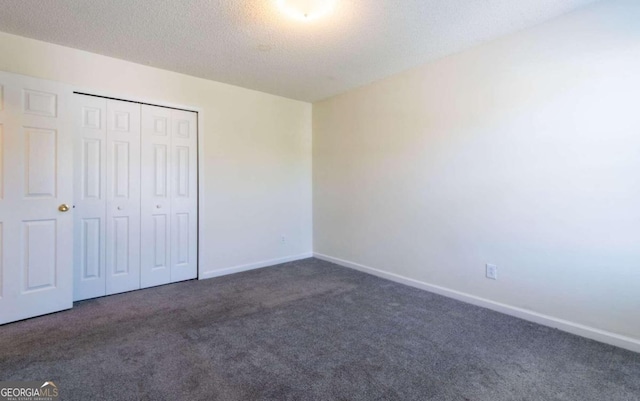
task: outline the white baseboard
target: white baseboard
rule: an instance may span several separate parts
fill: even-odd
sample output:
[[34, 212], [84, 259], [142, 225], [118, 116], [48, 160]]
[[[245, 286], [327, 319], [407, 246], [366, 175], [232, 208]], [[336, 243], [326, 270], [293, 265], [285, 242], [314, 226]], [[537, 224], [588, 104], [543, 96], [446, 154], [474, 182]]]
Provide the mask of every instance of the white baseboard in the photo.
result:
[[636, 352], [640, 352], [640, 339], [625, 336], [561, 319], [505, 304], [435, 285], [380, 270], [364, 265], [318, 253], [313, 253], [314, 257], [346, 267], [420, 289], [479, 306], [529, 321], [604, 343], [623, 348]]
[[309, 252], [304, 254], [293, 255], [281, 258], [274, 259], [236, 266], [204, 272], [199, 275], [199, 279], [205, 279], [217, 277], [261, 268], [298, 260], [309, 258], [313, 257], [313, 253]]

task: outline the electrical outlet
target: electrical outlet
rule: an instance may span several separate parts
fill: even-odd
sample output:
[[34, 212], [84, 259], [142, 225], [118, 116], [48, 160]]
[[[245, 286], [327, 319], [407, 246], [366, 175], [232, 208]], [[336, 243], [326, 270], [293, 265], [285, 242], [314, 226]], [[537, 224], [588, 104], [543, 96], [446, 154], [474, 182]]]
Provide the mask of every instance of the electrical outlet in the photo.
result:
[[282, 235], [281, 238], [281, 243], [284, 244], [286, 243], [286, 236]]
[[492, 264], [486, 264], [486, 277], [490, 279], [497, 280], [498, 271], [497, 270], [497, 266]]

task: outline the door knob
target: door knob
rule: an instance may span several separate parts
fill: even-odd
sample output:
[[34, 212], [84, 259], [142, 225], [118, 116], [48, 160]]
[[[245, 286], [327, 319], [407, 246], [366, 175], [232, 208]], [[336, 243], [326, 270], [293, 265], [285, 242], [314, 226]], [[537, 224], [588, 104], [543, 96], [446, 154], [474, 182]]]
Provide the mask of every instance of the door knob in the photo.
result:
[[65, 204], [61, 204], [58, 208], [59, 211], [62, 212], [66, 212], [71, 209], [70, 208], [69, 205]]

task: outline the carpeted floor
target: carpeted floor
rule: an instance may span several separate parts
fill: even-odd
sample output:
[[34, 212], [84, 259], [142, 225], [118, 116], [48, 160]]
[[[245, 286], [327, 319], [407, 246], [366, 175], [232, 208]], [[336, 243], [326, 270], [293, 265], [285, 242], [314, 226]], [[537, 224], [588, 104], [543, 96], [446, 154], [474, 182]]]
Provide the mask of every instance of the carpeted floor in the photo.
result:
[[290, 400], [563, 400], [587, 401], [640, 400], [640, 355], [337, 266], [314, 258], [301, 261], [210, 280], [185, 282], [82, 302], [71, 310], [0, 327], [0, 380], [54, 380], [64, 400], [240, 400], [263, 399]]

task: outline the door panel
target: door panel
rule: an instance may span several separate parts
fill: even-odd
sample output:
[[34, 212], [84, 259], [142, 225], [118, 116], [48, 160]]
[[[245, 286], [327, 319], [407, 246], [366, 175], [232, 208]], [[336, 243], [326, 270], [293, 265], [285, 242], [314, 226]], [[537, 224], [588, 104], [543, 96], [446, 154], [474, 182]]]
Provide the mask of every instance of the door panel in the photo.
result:
[[176, 213], [176, 227], [177, 235], [175, 244], [176, 246], [176, 256], [175, 261], [177, 265], [184, 265], [189, 263], [189, 247], [190, 243], [189, 222], [189, 213]]
[[155, 257], [153, 267], [154, 269], [167, 268], [168, 266], [168, 260], [167, 255], [169, 254], [168, 243], [169, 234], [168, 225], [168, 220], [166, 215], [153, 215], [154, 225], [153, 229], [154, 237], [153, 245], [154, 257]]
[[56, 156], [58, 152], [57, 145], [56, 131], [49, 129], [25, 128], [23, 133], [25, 142], [25, 166], [26, 164], [25, 178], [26, 198], [40, 197], [56, 197], [56, 168], [57, 160]]
[[100, 98], [82, 95], [74, 95], [74, 159], [75, 163], [74, 174], [75, 185], [74, 234], [74, 301], [106, 295], [106, 112], [107, 100]]
[[114, 169], [113, 180], [114, 191], [113, 196], [116, 199], [123, 199], [125, 200], [129, 198], [130, 176], [131, 171], [129, 146], [129, 142], [113, 141], [112, 144], [114, 150], [113, 153], [113, 158], [109, 161], [111, 161]]
[[173, 132], [171, 138], [171, 152], [176, 161], [172, 165], [172, 183], [171, 194], [172, 224], [174, 228], [171, 233], [171, 282], [186, 280], [197, 277], [197, 140], [197, 113], [191, 112], [172, 110], [171, 115], [173, 126]]
[[103, 139], [81, 138], [82, 145], [81, 162], [79, 166], [82, 180], [78, 183], [82, 188], [81, 199], [96, 200], [102, 199], [103, 188], [101, 188], [101, 184], [104, 180], [103, 175], [102, 157]]
[[153, 168], [152, 172], [154, 180], [154, 196], [160, 198], [166, 198], [168, 193], [167, 189], [168, 183], [168, 152], [167, 145], [163, 144], [154, 144], [153, 149], [154, 153]]
[[23, 274], [25, 278], [23, 291], [33, 291], [55, 286], [55, 273], [57, 268], [56, 263], [50, 263], [55, 260], [56, 248], [56, 219], [50, 220], [28, 221], [23, 222], [24, 243], [21, 245], [25, 252], [22, 256]]
[[141, 284], [143, 288], [169, 283], [171, 278], [170, 264], [171, 222], [171, 210], [170, 189], [171, 185], [169, 177], [172, 162], [170, 150], [171, 138], [171, 111], [165, 108], [142, 105], [142, 147], [141, 151], [143, 167], [141, 188], [142, 192], [142, 243], [148, 245], [142, 248], [141, 277]]
[[175, 170], [177, 182], [175, 196], [183, 198], [189, 198], [190, 195], [189, 190], [189, 181], [191, 170], [190, 172], [189, 153], [189, 146], [176, 146], [175, 151], [176, 157]]
[[106, 295], [106, 189], [106, 176], [107, 100], [91, 96], [74, 95], [74, 159], [75, 163], [74, 174], [75, 185], [74, 196], [75, 207], [74, 226], [74, 282], [73, 299], [77, 301]]
[[119, 275], [127, 274], [130, 272], [129, 265], [129, 257], [130, 253], [129, 244], [129, 235], [130, 229], [128, 216], [113, 217], [113, 237], [108, 239], [113, 243], [113, 252], [114, 256], [113, 261], [113, 275]]
[[102, 234], [102, 219], [98, 218], [85, 218], [81, 220], [81, 241], [80, 245], [81, 253], [81, 263], [78, 265], [81, 269], [81, 279], [86, 280], [95, 279], [105, 275], [100, 274], [103, 270], [101, 263], [101, 252], [104, 246], [101, 246]]
[[106, 172], [106, 254], [106, 295], [112, 294], [140, 288], [140, 254], [141, 250], [140, 213], [140, 104], [107, 99]]
[[142, 171], [142, 243], [153, 245], [142, 249], [142, 286], [145, 287], [196, 278], [197, 274], [197, 121], [197, 113], [173, 110], [165, 108], [145, 105], [142, 109], [142, 165], [145, 166]]
[[68, 119], [68, 104], [70, 91], [61, 84], [0, 72], [0, 324], [70, 308], [72, 304], [72, 263], [73, 211], [58, 211], [59, 204], [72, 204], [72, 132]]
[[27, 89], [23, 89], [24, 111], [25, 114], [29, 114], [50, 117], [57, 118], [57, 95], [54, 93], [50, 93]]
[[75, 300], [79, 300], [133, 290], [140, 288], [140, 155], [140, 104], [75, 94], [76, 100], [76, 183], [76, 203], [77, 207], [75, 237]]

